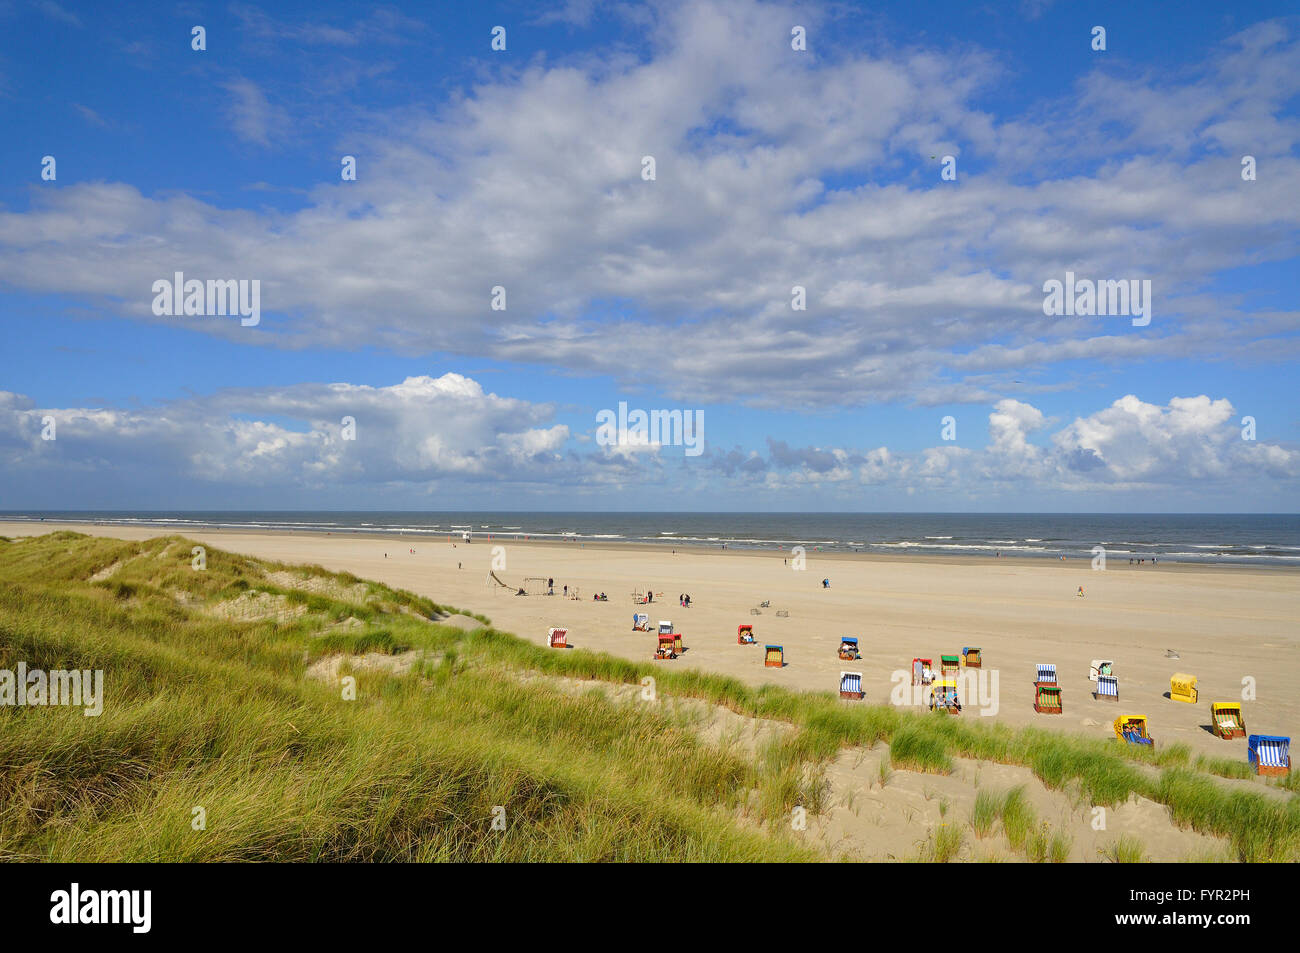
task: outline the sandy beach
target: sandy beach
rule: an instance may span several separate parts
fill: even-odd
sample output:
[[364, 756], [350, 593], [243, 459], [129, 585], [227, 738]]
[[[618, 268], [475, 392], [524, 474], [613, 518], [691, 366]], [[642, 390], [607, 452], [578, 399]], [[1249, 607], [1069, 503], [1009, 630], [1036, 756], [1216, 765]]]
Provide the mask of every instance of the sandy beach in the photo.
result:
[[[549, 626], [568, 627], [570, 644], [633, 659], [650, 659], [655, 637], [632, 629], [633, 613], [647, 611], [653, 624], [668, 618], [683, 634], [687, 652], [669, 665], [721, 672], [755, 684], [769, 682], [800, 689], [836, 690], [841, 670], [861, 670], [866, 700], [885, 703], [915, 655], [935, 659], [973, 645], [983, 649], [984, 695], [965, 700], [964, 716], [1107, 737], [1118, 713], [1146, 714], [1156, 743], [1184, 742], [1198, 753], [1245, 759], [1245, 742], [1218, 740], [1208, 730], [1211, 701], [1242, 701], [1244, 679], [1253, 679], [1255, 697], [1242, 702], [1249, 732], [1292, 735], [1300, 719], [1300, 698], [1293, 689], [1300, 672], [1300, 575], [1288, 570], [1176, 565], [1134, 566], [1113, 559], [1105, 571], [1092, 571], [1088, 561], [1009, 559], [840, 556], [808, 555], [806, 570], [796, 571], [783, 563], [787, 553], [519, 542], [505, 543], [505, 566], [496, 575], [514, 587], [528, 577], [554, 577], [556, 596], [514, 594], [489, 580], [495, 542], [476, 536], [475, 542], [214, 530], [187, 534], [215, 547], [290, 563], [312, 563], [401, 587], [450, 605], [486, 614], [498, 627], [541, 642]], [[64, 529], [133, 540], [163, 535], [154, 528], [16, 522], [0, 524], [0, 535], [15, 537]], [[1055, 663], [1062, 691], [1063, 715], [1039, 715], [1033, 709], [1035, 664]], [[1088, 666], [1094, 658], [1114, 659], [1120, 686], [1120, 704], [1095, 700]], [[786, 666], [764, 668], [762, 648], [736, 645], [736, 626], [752, 623], [758, 642], [784, 645]], [[1166, 698], [1174, 672], [1198, 676], [1200, 700], [1195, 706]], [[843, 663], [835, 653], [842, 636], [858, 637], [864, 658], [858, 663]], [[654, 587], [650, 606], [634, 605], [632, 593]], [[564, 585], [579, 589], [580, 599], [563, 599]], [[677, 604], [683, 591], [693, 598], [689, 610]], [[608, 602], [591, 600], [601, 590]]]

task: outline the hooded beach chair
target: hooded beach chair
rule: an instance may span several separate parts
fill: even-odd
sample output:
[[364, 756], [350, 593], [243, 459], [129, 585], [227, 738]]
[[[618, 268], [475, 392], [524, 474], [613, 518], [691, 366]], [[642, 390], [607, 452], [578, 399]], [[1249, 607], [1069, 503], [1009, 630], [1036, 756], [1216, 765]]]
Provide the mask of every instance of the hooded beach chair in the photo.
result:
[[660, 633], [657, 637], [657, 646], [654, 658], [658, 660], [672, 659], [676, 657], [675, 644], [675, 636], [671, 633]]
[[841, 698], [860, 700], [864, 697], [862, 686], [862, 672], [841, 672], [839, 693]]
[[982, 660], [981, 649], [977, 647], [964, 647], [962, 650], [962, 660], [964, 665], [968, 668], [982, 668]]
[[932, 660], [928, 658], [914, 658], [912, 661], [912, 683], [914, 686], [919, 685], [928, 685], [933, 680], [932, 667]]
[[1197, 679], [1194, 675], [1183, 673], [1175, 673], [1171, 678], [1170, 700], [1196, 704], [1198, 697], [1198, 692], [1196, 687]]
[[769, 644], [765, 646], [765, 652], [764, 663], [765, 667], [776, 667], [780, 668], [784, 666], [783, 646]]
[[1054, 684], [1040, 682], [1035, 684], [1035, 697], [1034, 710], [1041, 714], [1062, 714], [1061, 689]]
[[1110, 675], [1100, 675], [1097, 680], [1097, 688], [1095, 694], [1096, 700], [1102, 700], [1118, 702], [1118, 681], [1116, 676]]
[[567, 629], [551, 627], [548, 632], [548, 645], [553, 648], [567, 648]]
[[1037, 663], [1036, 670], [1035, 684], [1052, 685], [1057, 685], [1057, 678], [1056, 665], [1052, 663]]
[[930, 699], [929, 706], [932, 711], [954, 714], [960, 714], [961, 708], [957, 692], [957, 683], [955, 678], [940, 678], [933, 683]]
[[673, 637], [675, 654], [681, 654], [683, 651], [683, 645], [681, 633], [676, 633], [672, 622], [668, 620], [660, 620], [658, 624], [658, 629], [660, 636], [668, 635]]
[[1212, 722], [1212, 731], [1219, 738], [1227, 740], [1247, 736], [1240, 703], [1224, 703], [1220, 702], [1211, 704]]
[[1290, 738], [1282, 736], [1250, 735], [1247, 740], [1248, 748], [1248, 761], [1255, 769], [1256, 775], [1269, 776], [1282, 776], [1290, 773], [1289, 747]]
[[1089, 672], [1089, 679], [1096, 682], [1101, 675], [1114, 675], [1114, 662], [1107, 660], [1095, 659], [1091, 661]]
[[861, 658], [858, 643], [858, 639], [854, 637], [843, 637], [838, 650], [838, 657], [842, 660], [856, 660]]
[[753, 634], [753, 625], [739, 625], [737, 629], [737, 644], [757, 644]]
[[954, 677], [959, 673], [960, 665], [959, 655], [941, 655], [940, 662], [940, 677]]
[[1146, 715], [1121, 715], [1114, 720], [1113, 727], [1117, 738], [1129, 744], [1145, 745], [1153, 747], [1154, 743], [1148, 732]]
[[634, 631], [649, 631], [650, 627], [647, 613], [634, 613]]

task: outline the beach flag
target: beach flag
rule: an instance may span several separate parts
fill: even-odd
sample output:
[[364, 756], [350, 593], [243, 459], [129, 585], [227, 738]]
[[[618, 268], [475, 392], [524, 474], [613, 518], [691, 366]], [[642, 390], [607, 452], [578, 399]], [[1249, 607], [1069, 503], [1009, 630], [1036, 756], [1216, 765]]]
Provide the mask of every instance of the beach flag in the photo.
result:
[[1285, 736], [1250, 735], [1248, 739], [1248, 761], [1255, 769], [1257, 775], [1272, 776], [1288, 775], [1290, 771], [1289, 748], [1290, 738]]

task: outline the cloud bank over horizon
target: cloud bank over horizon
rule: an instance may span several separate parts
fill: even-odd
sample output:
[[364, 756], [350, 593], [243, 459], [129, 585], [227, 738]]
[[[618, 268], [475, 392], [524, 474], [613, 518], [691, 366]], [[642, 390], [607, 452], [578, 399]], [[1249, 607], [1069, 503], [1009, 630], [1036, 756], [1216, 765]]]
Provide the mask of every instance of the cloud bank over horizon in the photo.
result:
[[1186, 478], [1230, 488], [1239, 481], [1287, 482], [1300, 477], [1300, 452], [1262, 441], [1245, 441], [1231, 402], [1206, 396], [1175, 397], [1161, 407], [1128, 395], [1069, 423], [1053, 422], [1031, 403], [1001, 399], [987, 415], [987, 443], [944, 442], [912, 453], [887, 448], [796, 446], [768, 437], [766, 451], [708, 448], [698, 465], [678, 447], [598, 445], [594, 421], [585, 433], [554, 422], [556, 407], [497, 396], [463, 375], [411, 378], [387, 387], [311, 383], [281, 390], [239, 389], [137, 409], [38, 407], [25, 396], [0, 391], [0, 462], [15, 492], [49, 508], [96, 508], [103, 485], [86, 494], [78, 491], [87, 474], [112, 473], [115, 480], [147, 487], [156, 473], [168, 474], [174, 488], [219, 487], [241, 506], [288, 506], [303, 491], [428, 506], [433, 498], [481, 489], [509, 496], [525, 508], [551, 498], [556, 488], [601, 508], [628, 503], [628, 492], [657, 487], [675, 494], [759, 489], [784, 500], [812, 494], [850, 504], [878, 491], [952, 501], [978, 491], [1014, 497], [1022, 486], [1071, 493], [1177, 490]]

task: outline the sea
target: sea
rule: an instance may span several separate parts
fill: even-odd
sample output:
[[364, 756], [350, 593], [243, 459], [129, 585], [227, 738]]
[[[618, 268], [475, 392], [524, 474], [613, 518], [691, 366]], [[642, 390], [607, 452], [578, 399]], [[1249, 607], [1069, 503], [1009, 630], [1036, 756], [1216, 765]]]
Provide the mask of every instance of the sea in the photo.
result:
[[666, 512], [580, 512], [176, 511], [51, 511], [0, 513], [0, 520], [83, 522], [150, 527], [177, 533], [206, 528], [369, 535], [404, 534], [412, 538], [472, 535], [473, 540], [524, 539], [625, 543], [746, 550], [790, 550], [796, 546], [820, 552], [1033, 558], [1092, 557], [1097, 546], [1105, 547], [1107, 559], [1154, 559], [1173, 562], [1300, 566], [1300, 514], [824, 513]]

